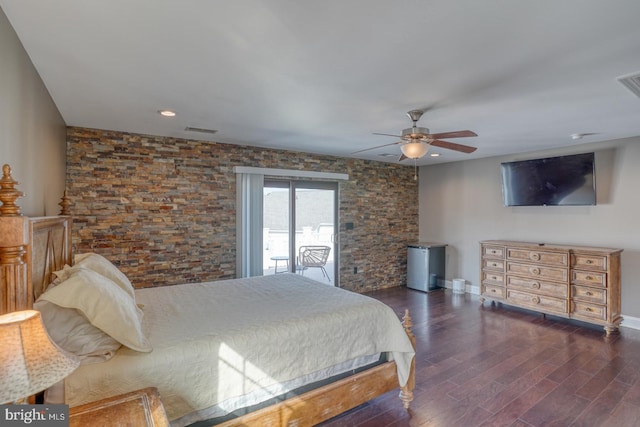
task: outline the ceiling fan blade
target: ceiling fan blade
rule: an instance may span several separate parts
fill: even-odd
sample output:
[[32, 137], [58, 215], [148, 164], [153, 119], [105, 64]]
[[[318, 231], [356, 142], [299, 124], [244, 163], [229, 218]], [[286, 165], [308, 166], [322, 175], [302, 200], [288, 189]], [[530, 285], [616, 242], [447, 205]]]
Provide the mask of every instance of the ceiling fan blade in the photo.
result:
[[374, 150], [380, 148], [398, 144], [399, 144], [405, 141], [398, 141], [396, 142], [395, 142], [378, 146], [365, 149], [350, 153], [351, 154], [355, 154], [367, 151]]
[[403, 138], [402, 137], [401, 135], [394, 135], [382, 133], [373, 133], [373, 135], [390, 136], [399, 138]]
[[475, 147], [459, 144], [441, 140], [435, 140], [431, 142], [432, 147], [433, 146], [448, 149], [460, 152], [467, 153], [472, 153], [478, 149]]
[[406, 159], [408, 159], [408, 157], [403, 154], [402, 154], [398, 160], [398, 161], [402, 161]]
[[460, 131], [456, 131], [436, 134], [429, 135], [434, 139], [447, 138], [471, 137], [474, 137], [478, 135], [474, 132], [469, 130], [464, 130]]

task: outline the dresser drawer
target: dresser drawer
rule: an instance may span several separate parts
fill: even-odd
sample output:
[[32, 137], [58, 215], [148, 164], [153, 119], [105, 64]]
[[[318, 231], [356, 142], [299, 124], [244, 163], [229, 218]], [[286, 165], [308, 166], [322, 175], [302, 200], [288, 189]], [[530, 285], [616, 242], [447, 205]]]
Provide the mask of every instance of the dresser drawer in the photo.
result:
[[524, 264], [512, 262], [507, 262], [507, 274], [513, 274], [538, 279], [536, 278], [568, 282], [568, 269], [564, 268], [542, 266], [535, 264]]
[[553, 312], [561, 314], [565, 314], [568, 313], [567, 300], [547, 296], [524, 292], [507, 288], [506, 292], [507, 296], [506, 298], [508, 303], [512, 303], [521, 307], [548, 312]]
[[550, 252], [533, 250], [514, 248], [507, 248], [506, 255], [507, 259], [517, 261], [533, 262], [542, 264], [563, 267], [568, 267], [569, 254], [566, 252]]
[[482, 271], [482, 283], [485, 284], [491, 284], [499, 286], [504, 286], [504, 276], [502, 273], [486, 271]]
[[482, 295], [491, 298], [495, 298], [504, 299], [505, 297], [505, 288], [503, 287], [491, 285], [483, 285], [483, 291]]
[[607, 320], [607, 310], [606, 306], [595, 304], [574, 300], [572, 303], [572, 309], [571, 318], [585, 318], [585, 320], [594, 320], [592, 319], [603, 321]]
[[568, 298], [568, 285], [565, 283], [549, 282], [515, 276], [507, 276], [507, 287], [530, 292], [542, 295], [550, 296], [558, 298]]
[[483, 245], [482, 248], [482, 256], [485, 257], [500, 258], [504, 258], [505, 248], [501, 246]]
[[503, 272], [505, 268], [505, 264], [504, 260], [492, 259], [483, 259], [482, 262], [482, 266], [483, 270]]
[[591, 270], [600, 271], [606, 271], [607, 267], [607, 256], [590, 255], [576, 254], [572, 254], [572, 268]]
[[606, 304], [607, 300], [606, 288], [594, 288], [576, 285], [571, 285], [571, 295], [573, 299], [578, 300], [600, 304]]
[[572, 276], [571, 281], [575, 284], [584, 284], [594, 286], [606, 287], [607, 280], [606, 273], [600, 273], [588, 271], [572, 270]]

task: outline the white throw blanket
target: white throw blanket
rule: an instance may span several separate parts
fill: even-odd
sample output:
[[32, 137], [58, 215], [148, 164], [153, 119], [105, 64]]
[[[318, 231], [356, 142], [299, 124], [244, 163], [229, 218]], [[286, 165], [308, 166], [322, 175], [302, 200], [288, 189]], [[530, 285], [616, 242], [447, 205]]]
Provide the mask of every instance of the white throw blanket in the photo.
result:
[[[319, 283], [296, 274], [278, 275], [136, 290], [136, 301], [144, 305], [143, 331], [153, 346], [152, 353], [141, 353], [122, 347], [109, 362], [82, 366], [65, 380], [65, 401], [72, 406], [149, 386], [158, 387], [170, 420], [178, 419], [191, 412], [225, 404], [242, 395], [266, 389], [282, 392], [289, 391], [278, 385], [358, 357], [390, 352], [397, 363], [399, 383], [406, 384], [414, 351], [397, 315], [386, 305], [372, 298]], [[229, 412], [237, 408], [225, 407]]]

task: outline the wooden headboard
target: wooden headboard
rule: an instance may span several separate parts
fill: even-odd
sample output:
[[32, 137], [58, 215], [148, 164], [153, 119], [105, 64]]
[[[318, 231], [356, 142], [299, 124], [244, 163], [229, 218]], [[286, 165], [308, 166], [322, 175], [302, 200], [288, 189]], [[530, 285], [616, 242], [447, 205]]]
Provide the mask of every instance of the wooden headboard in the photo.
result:
[[0, 180], [0, 249], [0, 314], [32, 308], [33, 303], [44, 291], [51, 281], [53, 272], [61, 269], [65, 264], [72, 265], [71, 231], [72, 219], [67, 213], [69, 205], [66, 195], [60, 204], [65, 215], [46, 217], [36, 217], [30, 218], [22, 215], [16, 200], [24, 195], [14, 187], [19, 183], [11, 177], [11, 168], [7, 165], [3, 165], [3, 177]]

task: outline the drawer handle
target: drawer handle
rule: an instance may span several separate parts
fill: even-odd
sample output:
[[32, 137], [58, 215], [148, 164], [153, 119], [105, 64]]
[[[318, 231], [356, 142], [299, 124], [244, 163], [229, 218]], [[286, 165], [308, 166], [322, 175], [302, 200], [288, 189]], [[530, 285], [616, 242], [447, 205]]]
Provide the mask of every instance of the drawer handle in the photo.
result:
[[593, 280], [593, 277], [591, 276], [586, 276], [585, 279], [588, 280]]
[[540, 298], [536, 296], [531, 298], [531, 301], [536, 304], [540, 303]]
[[585, 311], [590, 312], [594, 311], [593, 310], [592, 308], [588, 307], [587, 308], [586, 306]]
[[588, 291], [587, 292], [586, 290], [585, 295], [590, 296], [594, 295], [591, 293], [593, 292]]
[[498, 280], [498, 277], [496, 276], [492, 276], [492, 280]]
[[532, 285], [533, 288], [538, 289], [540, 288], [540, 283], [538, 282], [533, 282]]
[[532, 274], [535, 274], [536, 275], [540, 274], [540, 269], [538, 268], [532, 268], [531, 270]]
[[536, 253], [534, 253], [530, 255], [530, 258], [533, 260], [538, 260], [540, 259], [540, 255]]
[[592, 260], [588, 259], [584, 262], [587, 264], [592, 264], [593, 262]]
[[492, 294], [493, 293], [496, 293], [496, 290], [495, 289], [491, 289]]
[[493, 268], [494, 267], [497, 267], [497, 263], [492, 263]]

